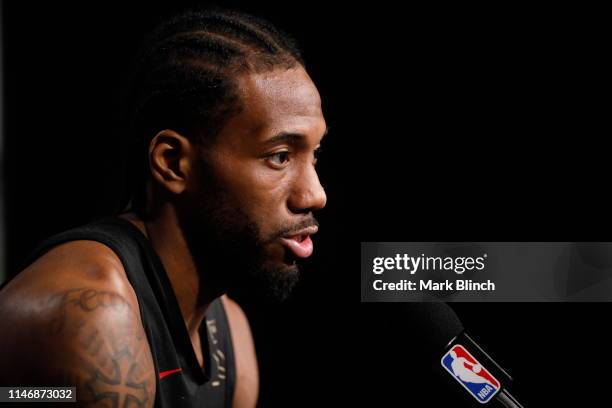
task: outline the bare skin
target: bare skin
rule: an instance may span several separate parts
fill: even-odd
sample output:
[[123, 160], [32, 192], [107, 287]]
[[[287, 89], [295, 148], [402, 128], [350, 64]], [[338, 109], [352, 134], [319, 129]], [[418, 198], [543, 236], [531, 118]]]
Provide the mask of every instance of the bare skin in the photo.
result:
[[[150, 206], [152, 217], [145, 223], [133, 214], [126, 215], [147, 237], [163, 263], [179, 303], [182, 315], [200, 365], [204, 364], [198, 331], [204, 319], [208, 305], [220, 296], [228, 313], [236, 359], [237, 378], [233, 407], [254, 407], [257, 401], [259, 380], [255, 350], [248, 322], [240, 307], [224, 294], [228, 288], [211, 285], [202, 278], [179, 223], [175, 198], [198, 191], [201, 182], [196, 171], [204, 155], [212, 164], [218, 178], [233, 193], [243, 212], [256, 222], [264, 235], [281, 225], [301, 222], [309, 212], [325, 207], [326, 196], [316, 174], [314, 153], [326, 131], [316, 87], [302, 68], [246, 75], [238, 79], [245, 108], [229, 120], [219, 135], [214, 149], [204, 152], [185, 137], [171, 130], [160, 131], [152, 140], [148, 149], [152, 182], [150, 186]], [[136, 296], [119, 259], [107, 246], [91, 241], [73, 241], [53, 248], [17, 276], [0, 294], [0, 333], [11, 333], [0, 337], [1, 383], [15, 385], [77, 385], [78, 402], [72, 407], [154, 406], [156, 375], [149, 345], [143, 329]], [[268, 261], [289, 268], [283, 261], [286, 248], [280, 240], [267, 246]], [[292, 137], [274, 137], [284, 132]]]
[[76, 386], [80, 406], [124, 406], [126, 400], [137, 406], [153, 406], [155, 391], [155, 372], [147, 340], [141, 324], [136, 297], [126, 278], [119, 260], [110, 249], [101, 244], [89, 241], [75, 241], [54, 248], [21, 273], [3, 290], [0, 305], [2, 330], [12, 334], [1, 339], [0, 356], [5, 368], [0, 375], [1, 384], [26, 385], [55, 385]]

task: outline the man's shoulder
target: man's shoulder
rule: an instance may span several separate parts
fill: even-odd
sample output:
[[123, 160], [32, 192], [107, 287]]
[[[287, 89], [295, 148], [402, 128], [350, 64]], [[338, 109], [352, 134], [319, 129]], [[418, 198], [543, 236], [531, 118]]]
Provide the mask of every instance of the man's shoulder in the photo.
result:
[[[0, 374], [3, 383], [10, 380], [30, 384], [42, 383], [58, 385], [76, 385], [87, 400], [92, 401], [102, 398], [119, 398], [120, 402], [128, 398], [149, 407], [155, 392], [155, 372], [149, 346], [142, 325], [136, 296], [127, 279], [120, 261], [110, 248], [94, 241], [72, 241], [54, 247], [17, 275], [0, 293], [0, 330], [10, 334], [0, 337], [0, 358], [10, 370], [11, 379]], [[139, 386], [131, 389], [126, 383]], [[110, 391], [104, 395], [103, 389]]]
[[[98, 312], [103, 314], [118, 310], [122, 303], [138, 311], [138, 303], [135, 293], [128, 280], [121, 262], [112, 249], [98, 242], [86, 240], [77, 240], [60, 244], [51, 248], [14, 277], [0, 292], [0, 331], [3, 327], [15, 325], [39, 325], [55, 318], [57, 314], [64, 312], [66, 304], [92, 309], [102, 306]], [[104, 306], [116, 306], [107, 310]]]
[[54, 246], [38, 258], [12, 279], [0, 293], [0, 310], [31, 301], [35, 302], [41, 306], [41, 300], [46, 298], [53, 297], [62, 292], [80, 287], [94, 287], [109, 291], [114, 291], [129, 299], [132, 291], [123, 266], [120, 260], [113, 250], [99, 242], [87, 240], [74, 240]]
[[108, 247], [96, 241], [79, 240], [64, 243], [51, 248], [14, 277], [0, 292], [0, 310], [4, 319], [0, 319], [0, 327], [18, 321], [29, 320], [32, 324], [57, 312], [58, 303], [63, 298], [73, 298], [81, 293], [96, 299], [95, 294], [107, 294], [107, 297], [120, 297], [133, 306], [137, 306], [136, 296], [127, 278], [122, 264], [117, 255]]

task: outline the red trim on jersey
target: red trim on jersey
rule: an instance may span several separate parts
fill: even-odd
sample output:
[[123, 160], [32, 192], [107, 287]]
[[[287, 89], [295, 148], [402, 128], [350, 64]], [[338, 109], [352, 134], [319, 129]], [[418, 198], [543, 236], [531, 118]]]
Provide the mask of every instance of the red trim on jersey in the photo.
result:
[[182, 368], [177, 368], [175, 369], [167, 370], [159, 373], [159, 379], [162, 379], [167, 376], [182, 371]]

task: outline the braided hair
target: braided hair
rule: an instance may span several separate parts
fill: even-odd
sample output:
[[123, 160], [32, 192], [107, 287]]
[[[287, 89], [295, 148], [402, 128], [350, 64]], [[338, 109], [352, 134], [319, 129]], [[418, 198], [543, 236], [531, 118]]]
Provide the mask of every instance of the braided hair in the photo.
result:
[[211, 143], [229, 118], [242, 110], [236, 82], [237, 75], [247, 73], [260, 73], [278, 69], [288, 69], [305, 65], [300, 51], [292, 38], [262, 19], [239, 12], [219, 9], [184, 12], [162, 24], [147, 38], [136, 61], [132, 76], [127, 114], [128, 130], [131, 139], [128, 165], [127, 194], [122, 203], [122, 208], [127, 207], [144, 215], [146, 200], [145, 187], [148, 176], [148, 143], [160, 130], [171, 129], [186, 136], [195, 143]]

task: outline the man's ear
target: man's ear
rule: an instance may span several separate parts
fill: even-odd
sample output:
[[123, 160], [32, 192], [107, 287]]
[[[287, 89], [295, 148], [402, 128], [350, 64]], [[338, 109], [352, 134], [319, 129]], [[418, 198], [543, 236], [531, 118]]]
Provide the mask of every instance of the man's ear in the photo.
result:
[[187, 180], [193, 168], [193, 164], [194, 146], [191, 141], [184, 136], [172, 130], [165, 129], [159, 132], [151, 141], [149, 145], [149, 166], [153, 180], [166, 190], [175, 194], [180, 194], [187, 188]]

